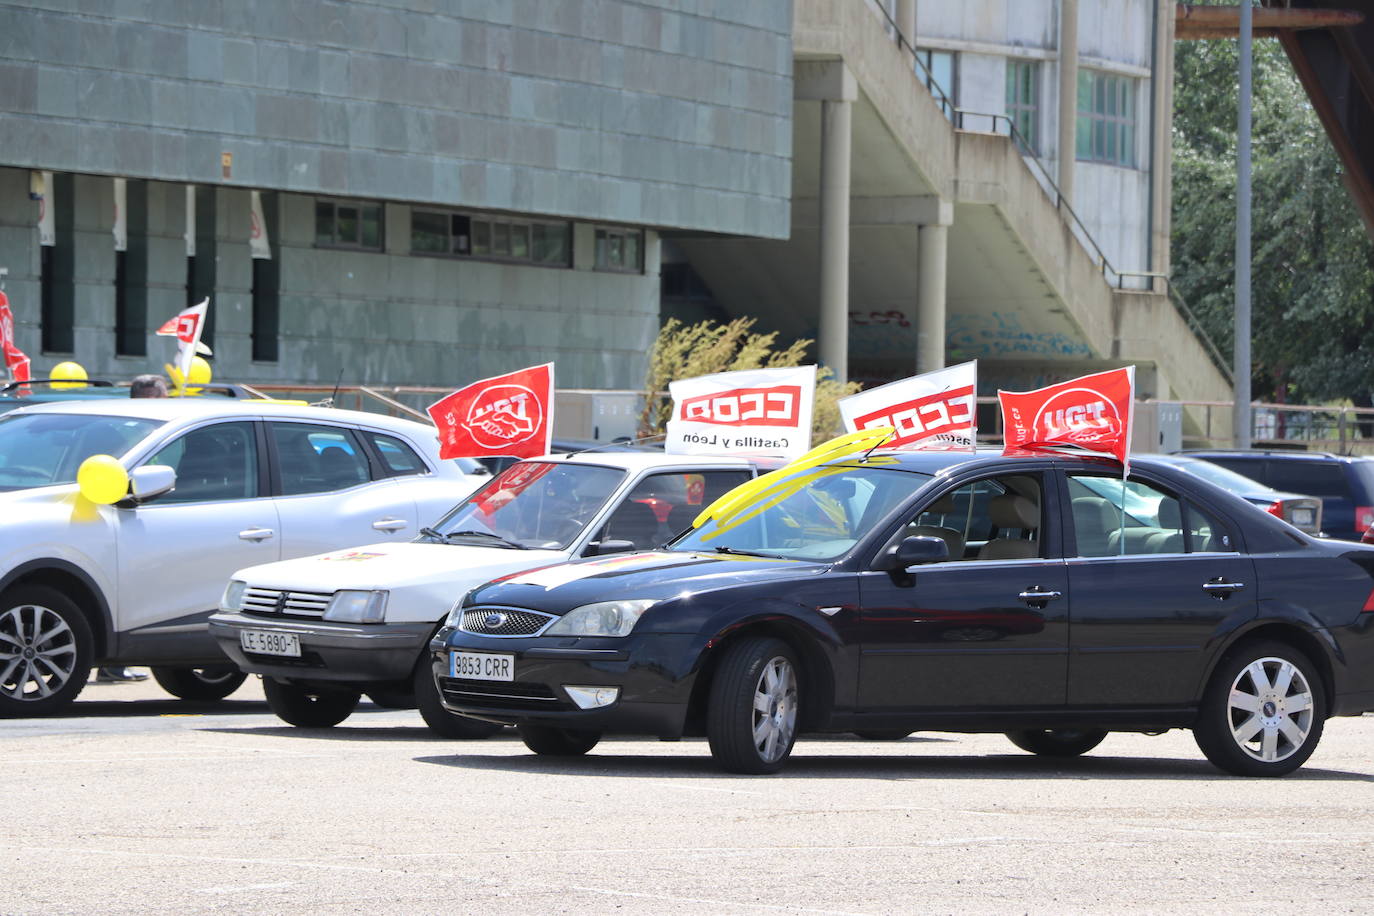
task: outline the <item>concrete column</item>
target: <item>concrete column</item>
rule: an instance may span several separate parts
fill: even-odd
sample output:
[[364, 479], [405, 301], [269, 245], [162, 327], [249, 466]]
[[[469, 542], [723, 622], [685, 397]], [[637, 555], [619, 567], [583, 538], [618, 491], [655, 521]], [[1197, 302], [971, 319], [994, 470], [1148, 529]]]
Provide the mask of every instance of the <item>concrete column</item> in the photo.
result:
[[898, 28], [906, 42], [914, 48], [916, 44], [917, 8], [917, 0], [897, 0], [896, 14], [895, 21]]
[[1065, 201], [1072, 204], [1076, 143], [1076, 108], [1078, 73], [1078, 0], [1060, 0], [1058, 150], [1058, 187]]
[[822, 100], [821, 137], [821, 159], [819, 199], [819, 355], [822, 365], [829, 367], [839, 382], [847, 381], [850, 202], [850, 184], [852, 101], [844, 100]]
[[918, 374], [945, 367], [947, 250], [948, 224], [943, 224], [920, 225], [918, 233], [917, 324], [918, 339], [916, 357], [916, 370]]

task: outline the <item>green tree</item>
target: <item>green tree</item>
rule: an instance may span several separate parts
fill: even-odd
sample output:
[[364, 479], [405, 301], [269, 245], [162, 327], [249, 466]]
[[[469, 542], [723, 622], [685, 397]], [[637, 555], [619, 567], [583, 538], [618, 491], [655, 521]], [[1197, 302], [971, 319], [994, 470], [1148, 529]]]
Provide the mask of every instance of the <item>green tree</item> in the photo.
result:
[[[1252, 323], [1253, 393], [1257, 399], [1317, 403], [1349, 399], [1358, 406], [1370, 406], [1374, 375], [1374, 246], [1343, 184], [1341, 165], [1277, 39], [1254, 41], [1252, 159]], [[1236, 116], [1238, 100], [1238, 44], [1235, 40], [1179, 41], [1176, 46], [1172, 255], [1174, 283], [1226, 355], [1233, 351], [1236, 158]]]
[[[663, 434], [673, 405], [666, 394], [669, 382], [720, 372], [761, 368], [795, 367], [804, 363], [810, 339], [797, 340], [784, 350], [773, 349], [777, 333], [761, 334], [752, 332], [755, 318], [739, 318], [722, 325], [708, 320], [690, 326], [671, 318], [663, 325], [652, 350], [644, 390], [644, 408], [640, 418], [639, 436]], [[842, 432], [837, 400], [862, 389], [858, 382], [839, 383], [827, 367], [818, 369], [812, 426], [812, 443], [816, 444]]]

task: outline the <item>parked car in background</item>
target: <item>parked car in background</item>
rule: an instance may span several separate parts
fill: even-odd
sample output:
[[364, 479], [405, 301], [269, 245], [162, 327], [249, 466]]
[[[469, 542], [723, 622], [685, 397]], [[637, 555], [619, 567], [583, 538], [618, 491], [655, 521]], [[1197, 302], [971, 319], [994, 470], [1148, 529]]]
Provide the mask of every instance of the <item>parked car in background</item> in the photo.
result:
[[[695, 457], [640, 451], [584, 451], [517, 462], [423, 531], [413, 542], [374, 544], [240, 570], [226, 588], [221, 611], [210, 618], [210, 631], [241, 670], [262, 675], [267, 702], [283, 720], [296, 726], [323, 727], [339, 724], [351, 714], [363, 693], [383, 705], [416, 706], [432, 731], [447, 737], [482, 737], [500, 726], [452, 714], [441, 705], [428, 661], [428, 643], [457, 598], [470, 588], [502, 575], [582, 557], [649, 549], [664, 544], [715, 498], [755, 475], [756, 462], [740, 458]], [[512, 611], [494, 630], [519, 633], [526, 615]]]
[[[246, 399], [209, 397], [133, 399], [125, 397], [77, 400], [23, 407], [0, 416], [0, 715], [39, 715], [59, 711], [79, 694], [93, 665], [148, 665], [163, 688], [185, 699], [218, 699], [241, 684], [204, 625], [232, 572], [246, 564], [302, 555], [382, 537], [404, 539], [489, 478], [476, 461], [440, 461], [434, 428], [375, 414]], [[77, 476], [94, 465], [118, 486], [106, 505], [87, 498]]]
[[1323, 505], [1323, 532], [1328, 536], [1344, 540], [1359, 541], [1364, 533], [1374, 522], [1374, 459], [1325, 453], [1270, 450], [1188, 450], [1180, 453], [1212, 462], [1278, 490], [1320, 498]]
[[1374, 548], [1311, 538], [1239, 497], [1148, 456], [1133, 457], [1124, 502], [1120, 464], [1094, 459], [991, 453], [876, 453], [789, 471], [734, 498], [661, 551], [580, 560], [503, 577], [469, 592], [436, 636], [432, 664], [444, 705], [458, 713], [516, 725], [527, 747], [540, 754], [569, 756], [588, 752], [604, 733], [663, 737], [706, 736], [717, 764], [732, 772], [771, 773], [784, 766], [798, 733], [886, 730], [1000, 731], [1031, 753], [1065, 758], [1090, 751], [1111, 731], [1147, 732], [1187, 727], [1210, 762], [1231, 773], [1272, 777], [1295, 770], [1313, 753], [1327, 717], [1374, 710]]
[[1283, 519], [1308, 534], [1318, 536], [1322, 534], [1323, 506], [1321, 498], [1278, 491], [1244, 475], [1207, 460], [1189, 455], [1158, 455], [1153, 458], [1171, 465], [1229, 491], [1263, 509], [1270, 514]]

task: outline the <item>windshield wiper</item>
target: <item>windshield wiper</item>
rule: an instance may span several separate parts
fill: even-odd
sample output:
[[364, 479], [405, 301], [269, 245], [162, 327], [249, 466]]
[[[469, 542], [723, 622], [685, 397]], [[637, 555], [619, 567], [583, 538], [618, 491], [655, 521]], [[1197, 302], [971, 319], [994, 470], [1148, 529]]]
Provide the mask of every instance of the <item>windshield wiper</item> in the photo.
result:
[[714, 548], [717, 553], [777, 559], [782, 559], [782, 557], [776, 554], [767, 553], [745, 550], [728, 546], [718, 546]]
[[525, 550], [529, 548], [525, 545], [490, 532], [474, 530], [462, 530], [464, 531], [452, 532], [443, 536], [447, 540], [459, 537], [479, 537], [496, 541], [509, 548]]
[[430, 527], [422, 527], [419, 532], [420, 535], [434, 540], [445, 541], [447, 536], [440, 532]]

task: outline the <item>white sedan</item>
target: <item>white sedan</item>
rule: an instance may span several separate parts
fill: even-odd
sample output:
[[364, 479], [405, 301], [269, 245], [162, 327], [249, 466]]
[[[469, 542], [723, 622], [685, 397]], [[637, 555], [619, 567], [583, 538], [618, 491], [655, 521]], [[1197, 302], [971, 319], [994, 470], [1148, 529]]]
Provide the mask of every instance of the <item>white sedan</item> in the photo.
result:
[[[0, 417], [0, 716], [51, 714], [76, 699], [93, 665], [148, 665], [167, 690], [186, 699], [219, 699], [242, 683], [207, 632], [206, 623], [230, 575], [242, 566], [301, 556], [378, 538], [403, 542], [490, 477], [475, 461], [440, 461], [434, 428], [377, 414], [265, 401], [187, 398], [72, 401], [18, 409]], [[79, 467], [93, 455], [111, 455], [129, 478], [126, 494], [108, 506], [86, 498], [76, 482]]]

